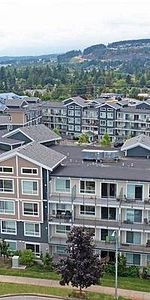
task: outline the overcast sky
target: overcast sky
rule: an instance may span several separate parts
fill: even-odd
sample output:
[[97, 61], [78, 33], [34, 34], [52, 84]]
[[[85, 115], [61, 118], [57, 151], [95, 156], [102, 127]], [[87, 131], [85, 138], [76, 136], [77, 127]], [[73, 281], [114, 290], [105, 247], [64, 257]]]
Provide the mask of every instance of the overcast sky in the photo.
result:
[[104, 43], [106, 44], [113, 41], [128, 39], [150, 38], [150, 4], [149, 0], [0, 0], [0, 55], [32, 55], [54, 53], [59, 53], [74, 49], [83, 49], [93, 44]]

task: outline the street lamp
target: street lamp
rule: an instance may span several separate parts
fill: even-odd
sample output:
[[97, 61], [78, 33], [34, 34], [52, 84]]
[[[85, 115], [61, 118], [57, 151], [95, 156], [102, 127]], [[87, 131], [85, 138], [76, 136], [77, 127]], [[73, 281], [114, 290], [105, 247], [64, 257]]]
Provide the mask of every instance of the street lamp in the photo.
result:
[[118, 300], [118, 235], [117, 231], [115, 231], [112, 233], [112, 237], [116, 238], [115, 239], [115, 300]]

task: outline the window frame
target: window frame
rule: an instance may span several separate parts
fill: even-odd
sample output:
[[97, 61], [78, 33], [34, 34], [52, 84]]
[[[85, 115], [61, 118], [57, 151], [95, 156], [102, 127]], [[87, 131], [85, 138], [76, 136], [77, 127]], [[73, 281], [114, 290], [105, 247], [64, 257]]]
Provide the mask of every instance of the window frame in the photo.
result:
[[[39, 203], [35, 202], [33, 202], [25, 201], [27, 202], [23, 201], [22, 204], [22, 213], [23, 211], [22, 215], [25, 216], [39, 217]], [[24, 204], [29, 204], [33, 205], [36, 204], [37, 206], [37, 214], [26, 214], [24, 211]]]
[[[12, 214], [12, 212], [1, 212], [0, 210], [0, 214], [9, 215], [15, 215], [15, 200], [7, 199], [0, 199], [0, 202], [4, 202], [4, 203], [8, 202], [12, 202], [14, 206], [14, 210]], [[5, 210], [6, 210], [6, 209], [5, 208]]]
[[[58, 235], [62, 234], [67, 235], [70, 231], [71, 229], [71, 226], [69, 225], [60, 224], [56, 224], [55, 229], [55, 234], [59, 234]], [[57, 228], [59, 226], [63, 226], [65, 228], [65, 231], [61, 231], [61, 229], [58, 233]], [[66, 230], [67, 226], [68, 227], [70, 228], [69, 230]]]
[[[2, 167], [2, 171], [0, 171], [0, 174], [14, 174], [14, 167], [8, 166], [0, 166], [0, 170]], [[4, 172], [3, 169], [5, 168], [11, 168], [13, 170], [10, 172]]]
[[0, 193], [5, 193], [14, 194], [14, 179], [10, 179], [6, 177], [2, 178], [1, 176], [0, 180], [5, 181], [11, 181], [12, 183], [12, 191], [3, 191], [5, 190], [1, 191], [0, 189]]
[[[21, 182], [21, 191], [22, 195], [27, 195], [38, 196], [39, 194], [39, 182], [40, 181], [36, 180], [22, 179]], [[24, 193], [23, 190], [23, 183], [24, 181], [29, 182], [36, 182], [37, 184], [37, 193]]]
[[[85, 194], [89, 195], [93, 196], [91, 195], [96, 195], [96, 181], [94, 180], [80, 179], [79, 184], [79, 192], [81, 195]], [[81, 182], [91, 182], [95, 183], [95, 188], [94, 192], [90, 193], [88, 189], [87, 191], [87, 187], [85, 191], [86, 192], [81, 192], [82, 188], [81, 190]]]
[[[24, 236], [33, 237], [41, 237], [41, 224], [40, 223], [30, 222], [24, 222]], [[38, 235], [34, 234], [32, 234], [26, 233], [26, 225], [28, 224], [35, 225], [39, 225], [39, 234]]]
[[[24, 175], [28, 175], [26, 176], [31, 175], [35, 176], [38, 175], [38, 169], [39, 168], [33, 168], [25, 167], [21, 167], [21, 174]], [[28, 170], [32, 170], [32, 172], [30, 173], [24, 173], [23, 171], [24, 169]], [[33, 173], [33, 170], [36, 170], [37, 172], [37, 173]]]
[[[1, 234], [15, 235], [17, 235], [17, 221], [15, 220], [1, 220]], [[14, 222], [15, 226], [15, 232], [4, 232], [2, 231], [3, 225], [2, 227], [3, 222]]]
[[[93, 206], [91, 205], [84, 205], [80, 205], [80, 209], [79, 212], [81, 216], [91, 216], [95, 217], [96, 213], [96, 210], [94, 204]], [[87, 212], [86, 208], [88, 207], [92, 208], [91, 207], [95, 209], [94, 213], [87, 213]], [[83, 206], [84, 208], [82, 211], [81, 208]], [[92, 212], [91, 210], [90, 212]]]
[[[71, 189], [71, 182], [70, 178], [60, 177], [56, 177], [55, 180], [55, 192], [60, 193], [70, 193]], [[60, 180], [58, 179], [63, 180], [68, 180], [70, 183], [70, 188], [69, 189], [64, 191], [62, 190], [57, 190], [56, 185], [56, 181], [57, 179]]]

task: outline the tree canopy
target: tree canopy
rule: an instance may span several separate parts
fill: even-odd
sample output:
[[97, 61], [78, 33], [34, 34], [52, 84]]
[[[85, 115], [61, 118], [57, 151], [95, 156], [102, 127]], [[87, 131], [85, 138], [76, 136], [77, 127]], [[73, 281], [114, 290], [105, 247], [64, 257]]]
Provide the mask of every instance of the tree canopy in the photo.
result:
[[93, 237], [95, 233], [89, 229], [85, 227], [73, 227], [68, 235], [67, 244], [67, 249], [66, 253], [67, 255], [63, 260], [62, 258], [57, 266], [57, 268], [61, 276], [60, 284], [63, 285], [71, 283], [72, 286], [79, 288], [81, 293], [83, 288], [86, 288], [92, 285], [98, 284], [101, 277], [102, 277], [105, 264], [105, 260], [100, 260], [99, 255], [95, 254]]

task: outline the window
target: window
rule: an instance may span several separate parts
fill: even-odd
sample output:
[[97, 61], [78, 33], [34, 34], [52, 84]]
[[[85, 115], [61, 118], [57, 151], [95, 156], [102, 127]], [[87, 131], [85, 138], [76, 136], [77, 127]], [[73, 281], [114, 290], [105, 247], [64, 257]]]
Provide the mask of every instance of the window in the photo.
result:
[[75, 131], [76, 131], [80, 132], [81, 128], [79, 125], [76, 125], [75, 127]]
[[22, 180], [22, 194], [34, 195], [38, 195], [38, 182], [36, 181]]
[[101, 197], [104, 198], [110, 197], [111, 198], [115, 198], [116, 196], [116, 184], [110, 183], [102, 183], [101, 186]]
[[80, 193], [82, 193], [95, 194], [95, 181], [80, 181]]
[[13, 192], [13, 180], [5, 179], [0, 179], [0, 192], [14, 193]]
[[[74, 110], [68, 110], [68, 116], [74, 116]], [[70, 106], [70, 108], [71, 108], [71, 107]]]
[[101, 229], [101, 240], [103, 241], [107, 241], [108, 237], [110, 242], [110, 240], [114, 240], [116, 238], [112, 236], [112, 235], [114, 231], [115, 230]]
[[1, 221], [1, 233], [12, 234], [17, 234], [17, 232], [16, 221], [6, 220], [8, 221]]
[[75, 118], [75, 124], [80, 124], [80, 120], [81, 122], [80, 118]]
[[56, 253], [62, 255], [66, 253], [66, 246], [64, 245], [57, 245], [56, 248]]
[[136, 254], [126, 253], [126, 256], [127, 264], [138, 265], [139, 267], [140, 263], [140, 254]]
[[31, 243], [26, 243], [26, 249], [28, 249], [32, 250], [33, 253], [38, 256], [40, 255], [40, 245], [38, 244], [31, 244], [33, 243], [29, 244]]
[[0, 200], [0, 213], [3, 214], [15, 214], [15, 202], [10, 200]]
[[70, 230], [70, 226], [62, 225], [56, 225], [56, 233], [58, 233], [67, 234]]
[[9, 250], [12, 251], [16, 251], [17, 249], [17, 242], [15, 241], [5, 240], [9, 245]]
[[0, 166], [0, 173], [13, 173], [13, 168], [12, 167], [8, 167]]
[[112, 220], [116, 220], [116, 208], [114, 208], [108, 207], [110, 208], [106, 207], [101, 207], [101, 219]]
[[67, 179], [56, 178], [56, 191], [59, 192], [70, 192], [70, 181], [71, 180]]
[[107, 128], [107, 133], [109, 134], [113, 134], [113, 128]]
[[100, 133], [102, 134], [106, 133], [106, 129], [104, 128], [100, 128]]
[[26, 215], [38, 216], [38, 204], [36, 203], [23, 203], [23, 214]]
[[143, 192], [143, 187], [142, 185], [138, 185], [128, 184], [127, 187], [127, 198], [129, 199], [138, 200], [142, 200]]
[[94, 215], [95, 217], [95, 206], [88, 206], [80, 205], [80, 214], [85, 215]]
[[132, 209], [127, 209], [126, 214], [126, 220], [132, 223], [137, 222], [137, 223], [141, 223], [142, 221], [142, 210]]
[[113, 127], [113, 121], [107, 121], [107, 126], [112, 127]]
[[68, 125], [68, 130], [70, 131], [74, 131], [74, 125]]
[[22, 168], [21, 171], [22, 174], [30, 174], [34, 175], [38, 174], [38, 169], [36, 168]]
[[31, 236], [40, 237], [40, 224], [34, 223], [24, 223], [24, 235], [27, 236]]
[[68, 118], [68, 123], [74, 123], [74, 118], [70, 118], [72, 117]]
[[113, 113], [107, 113], [107, 118], [112, 119], [113, 117]]
[[102, 118], [106, 118], [106, 112], [100, 112], [100, 117]]
[[80, 116], [81, 114], [80, 110], [75, 110], [75, 116]]
[[100, 126], [106, 126], [106, 121], [104, 120], [100, 120]]
[[138, 232], [127, 231], [126, 234], [126, 243], [132, 244], [136, 245], [141, 244], [141, 234], [142, 233]]

